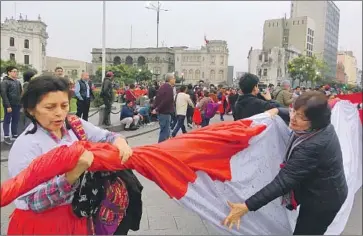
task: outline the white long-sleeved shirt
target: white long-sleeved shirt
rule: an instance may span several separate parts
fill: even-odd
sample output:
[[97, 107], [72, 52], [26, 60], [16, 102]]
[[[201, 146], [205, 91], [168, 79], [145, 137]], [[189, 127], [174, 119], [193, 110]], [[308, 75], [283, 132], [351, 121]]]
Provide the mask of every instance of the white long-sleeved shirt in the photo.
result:
[[190, 97], [190, 95], [183, 92], [181, 92], [176, 95], [176, 103], [175, 101], [176, 107], [176, 115], [183, 115], [185, 116], [187, 112], [188, 104], [193, 107], [194, 107], [194, 105]]

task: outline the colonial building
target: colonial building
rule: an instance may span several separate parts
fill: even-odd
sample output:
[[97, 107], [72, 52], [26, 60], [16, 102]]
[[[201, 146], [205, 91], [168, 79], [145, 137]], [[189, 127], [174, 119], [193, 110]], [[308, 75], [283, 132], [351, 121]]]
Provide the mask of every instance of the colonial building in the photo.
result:
[[62, 67], [64, 72], [64, 75], [71, 79], [75, 80], [80, 78], [82, 72], [87, 72], [91, 74], [93, 74], [93, 68], [92, 64], [84, 61], [54, 57], [47, 56], [46, 59], [46, 72], [50, 72], [54, 73], [55, 68], [58, 67]]
[[270, 84], [270, 83], [275, 85], [280, 82], [284, 80], [289, 78], [288, 74], [287, 65], [290, 60], [301, 55], [301, 52], [294, 48], [287, 48], [275, 47], [269, 50], [265, 50], [257, 49], [251, 50], [248, 58], [249, 68], [249, 73], [256, 74], [260, 78], [260, 82], [266, 84]]
[[[106, 48], [106, 65], [113, 65], [126, 64], [132, 66], [141, 68], [145, 68], [151, 71], [156, 76], [165, 74], [169, 72], [175, 72], [174, 59], [174, 53], [173, 49], [165, 47], [161, 48], [133, 48], [129, 49], [123, 48]], [[93, 75], [101, 65], [102, 67], [102, 49], [98, 48], [93, 48], [91, 53], [92, 55]]]
[[[173, 47], [169, 48], [165, 47], [159, 48], [136, 48], [126, 49], [122, 48], [118, 49], [114, 49], [106, 48], [106, 65], [112, 65], [125, 64], [141, 68], [145, 68], [151, 71], [156, 76], [161, 75], [159, 79], [168, 72], [175, 72], [176, 75], [183, 78], [185, 83], [191, 83], [196, 84], [200, 79], [210, 83], [217, 84], [223, 82], [227, 82], [228, 66], [228, 50], [226, 41], [218, 40], [210, 40], [207, 44], [199, 49], [191, 49], [187, 47]], [[98, 48], [93, 48], [91, 54], [92, 54], [93, 74], [102, 64], [102, 49]]]
[[186, 47], [173, 47], [175, 55], [175, 73], [179, 76], [183, 77], [186, 83], [196, 84], [199, 80], [203, 80], [208, 83], [217, 84], [224, 82], [227, 82], [228, 70], [228, 57], [229, 53], [226, 41], [220, 40], [210, 40], [206, 41], [206, 45], [201, 47], [200, 49], [193, 49]]
[[20, 64], [30, 65], [35, 68], [39, 72], [45, 71], [46, 66], [46, 50], [48, 35], [46, 31], [47, 25], [41, 21], [40, 15], [37, 20], [28, 20], [26, 16], [24, 19], [20, 14], [19, 20], [13, 19], [5, 19], [4, 23], [1, 23], [1, 59], [6, 60], [14, 60]]

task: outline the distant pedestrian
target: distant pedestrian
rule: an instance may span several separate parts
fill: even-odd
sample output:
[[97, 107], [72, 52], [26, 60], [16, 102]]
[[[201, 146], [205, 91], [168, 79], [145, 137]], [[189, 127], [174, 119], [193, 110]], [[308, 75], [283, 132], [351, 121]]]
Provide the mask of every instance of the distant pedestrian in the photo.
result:
[[80, 79], [76, 82], [75, 87], [75, 94], [77, 101], [77, 111], [76, 115], [86, 121], [88, 121], [89, 110], [91, 101], [94, 97], [92, 89], [92, 84], [89, 78], [89, 74], [87, 72], [83, 72]]
[[106, 126], [110, 126], [111, 125], [110, 116], [112, 105], [112, 104], [114, 100], [114, 96], [112, 83], [113, 77], [114, 76], [113, 72], [107, 72], [103, 82], [102, 85], [100, 95], [103, 99], [105, 107], [104, 116], [104, 118], [102, 124]]
[[180, 88], [180, 92], [176, 95], [175, 102], [175, 103], [176, 125], [172, 133], [172, 137], [175, 137], [179, 130], [180, 129], [182, 129], [182, 132], [185, 133], [187, 132], [184, 124], [187, 113], [188, 106], [192, 107], [194, 110], [194, 105], [191, 99], [189, 94], [185, 93], [187, 89], [186, 86], [182, 85]]
[[22, 93], [22, 88], [21, 84], [18, 80], [18, 69], [14, 66], [10, 66], [6, 68], [7, 76], [4, 77], [0, 87], [1, 89], [1, 96], [4, 109], [4, 119], [3, 123], [4, 141], [6, 144], [11, 145], [13, 142], [10, 137], [10, 132], [9, 128], [11, 123], [11, 130], [12, 138], [15, 139], [18, 137], [18, 124], [20, 116], [20, 110], [21, 108], [20, 101]]
[[175, 77], [173, 73], [167, 73], [166, 76], [166, 82], [158, 88], [157, 94], [155, 100], [154, 109], [152, 113], [154, 114], [158, 114], [159, 125], [160, 125], [159, 143], [166, 140], [170, 137], [170, 128], [171, 116], [174, 112], [174, 104], [173, 87], [175, 84]]

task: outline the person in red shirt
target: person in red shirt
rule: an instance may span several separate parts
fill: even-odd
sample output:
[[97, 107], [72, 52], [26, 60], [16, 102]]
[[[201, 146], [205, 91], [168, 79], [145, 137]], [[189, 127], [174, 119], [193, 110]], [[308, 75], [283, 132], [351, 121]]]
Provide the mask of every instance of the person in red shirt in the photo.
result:
[[136, 97], [134, 92], [135, 86], [134, 84], [130, 84], [130, 85], [129, 89], [125, 92], [125, 95], [126, 101], [130, 101], [134, 102], [135, 105], [135, 103], [137, 98]]

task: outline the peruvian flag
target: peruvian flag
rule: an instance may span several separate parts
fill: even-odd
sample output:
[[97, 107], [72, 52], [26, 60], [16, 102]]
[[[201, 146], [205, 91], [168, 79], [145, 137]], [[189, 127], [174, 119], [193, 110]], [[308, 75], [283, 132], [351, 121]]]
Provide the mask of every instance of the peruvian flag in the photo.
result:
[[[298, 211], [291, 212], [281, 205], [281, 199], [277, 199], [255, 212], [251, 212], [244, 216], [240, 229], [229, 229], [221, 225], [221, 221], [228, 215], [229, 211], [227, 200], [233, 202], [242, 202], [272, 181], [278, 172], [290, 133], [289, 129], [279, 117], [272, 119], [265, 114], [261, 114], [245, 120], [217, 123], [176, 137], [161, 143], [133, 148], [134, 154], [126, 164], [121, 164], [118, 151], [114, 146], [106, 143], [92, 143], [83, 141], [77, 142], [69, 147], [63, 146], [54, 149], [36, 158], [28, 167], [15, 177], [6, 181], [1, 184], [1, 207], [5, 206], [20, 196], [53, 177], [64, 173], [74, 168], [81, 153], [85, 150], [93, 151], [95, 159], [88, 171], [113, 171], [125, 169], [134, 169], [147, 178], [153, 181], [172, 198], [184, 207], [199, 214], [202, 218], [206, 220], [222, 234], [249, 235], [285, 235], [292, 234]], [[347, 199], [326, 234], [338, 235], [343, 231], [353, 205], [355, 192], [362, 186], [362, 162], [361, 143], [362, 139], [361, 126], [356, 109], [351, 103], [342, 101], [335, 105], [332, 115], [332, 121], [341, 143], [343, 154], [345, 173], [349, 189]], [[46, 212], [39, 217], [40, 221], [47, 218]]]
[[206, 34], [204, 37], [205, 44], [208, 44], [209, 42], [209, 40], [207, 40]]

